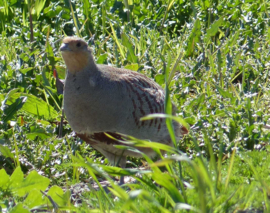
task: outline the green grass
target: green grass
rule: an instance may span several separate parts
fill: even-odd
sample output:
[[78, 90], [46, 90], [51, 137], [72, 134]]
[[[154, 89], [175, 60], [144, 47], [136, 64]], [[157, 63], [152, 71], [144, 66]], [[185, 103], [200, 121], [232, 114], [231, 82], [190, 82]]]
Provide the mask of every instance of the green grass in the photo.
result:
[[[269, 18], [269, 1], [179, 1], [60, 1], [14, 1], [0, 2], [0, 99], [1, 103], [0, 114], [0, 212], [28, 212], [37, 210], [52, 211], [101, 212], [234, 212], [247, 211], [270, 212], [269, 145], [270, 135], [269, 130], [263, 128], [270, 116], [269, 77], [269, 43], [270, 39]], [[168, 147], [131, 138], [130, 142], [137, 146], [153, 147], [159, 154], [160, 149], [168, 151], [166, 157], [160, 155], [160, 161], [154, 162], [146, 156], [140, 160], [130, 158], [126, 169], [109, 166], [107, 160], [88, 145], [73, 136], [70, 126], [64, 121], [63, 138], [58, 137], [63, 96], [57, 94], [53, 72], [54, 67], [58, 72], [61, 79], [65, 78], [65, 67], [59, 51], [61, 37], [67, 35], [75, 35], [88, 39], [97, 63], [130, 69], [144, 74], [152, 78], [164, 88], [168, 88], [170, 98], [177, 105], [178, 111], [177, 120], [190, 126], [190, 134], [177, 142], [175, 147]], [[94, 182], [99, 184], [104, 180], [110, 181], [109, 194], [102, 188], [98, 190], [79, 190], [79, 194], [74, 192], [74, 187], [80, 185], [91, 188]], [[138, 181], [121, 187], [114, 184], [112, 177], [120, 175], [131, 176]], [[169, 114], [169, 99], [168, 98], [166, 109]], [[170, 130], [170, 116], [167, 126]], [[33, 31], [33, 42], [31, 37]]]

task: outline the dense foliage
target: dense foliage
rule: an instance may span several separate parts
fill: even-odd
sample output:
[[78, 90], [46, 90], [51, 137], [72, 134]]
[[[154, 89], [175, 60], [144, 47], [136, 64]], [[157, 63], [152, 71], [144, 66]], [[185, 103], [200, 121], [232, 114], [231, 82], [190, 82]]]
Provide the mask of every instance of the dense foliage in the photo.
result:
[[[1, 102], [0, 115], [0, 212], [23, 212], [47, 210], [64, 211], [160, 212], [232, 212], [246, 210], [261, 212], [270, 210], [269, 147], [270, 133], [265, 127], [269, 118], [269, 44], [270, 40], [269, 17], [270, 1], [234, 0], [226, 1], [208, 0], [134, 1], [68, 0], [0, 0], [0, 98]], [[105, 158], [82, 141], [75, 137], [65, 119], [63, 127], [60, 127], [63, 95], [57, 93], [53, 70], [56, 69], [61, 79], [65, 78], [65, 67], [59, 51], [61, 40], [65, 35], [75, 35], [88, 40], [97, 63], [126, 68], [145, 74], [170, 91], [171, 100], [177, 105], [179, 122], [190, 127], [190, 133], [172, 148], [149, 142], [130, 139], [137, 146], [147, 146], [168, 151], [168, 156], [155, 163], [146, 157], [140, 160], [130, 159], [127, 170], [109, 166]], [[116, 186], [110, 177], [119, 175], [131, 176], [138, 181], [122, 187]], [[104, 188], [93, 190], [94, 182], [99, 186], [104, 179], [111, 183], [107, 192]]]

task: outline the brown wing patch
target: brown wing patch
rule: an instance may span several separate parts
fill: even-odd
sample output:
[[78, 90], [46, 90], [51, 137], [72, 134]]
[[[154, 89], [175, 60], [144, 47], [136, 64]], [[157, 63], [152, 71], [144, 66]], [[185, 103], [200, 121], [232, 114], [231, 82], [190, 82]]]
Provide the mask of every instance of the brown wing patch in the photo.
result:
[[188, 134], [189, 131], [188, 130], [186, 127], [182, 126], [181, 128], [181, 132], [183, 135]]
[[88, 134], [76, 134], [76, 135], [87, 143], [91, 145], [94, 145], [98, 143], [106, 143], [108, 145], [112, 144], [115, 145], [122, 145], [122, 143], [117, 141], [118, 140], [122, 140], [124, 139], [123, 136], [119, 135], [120, 134], [110, 132], [106, 132], [106, 133], [110, 135], [117, 140], [115, 140], [109, 137], [105, 134], [105, 132], [98, 132], [100, 133], [95, 133], [90, 135]]

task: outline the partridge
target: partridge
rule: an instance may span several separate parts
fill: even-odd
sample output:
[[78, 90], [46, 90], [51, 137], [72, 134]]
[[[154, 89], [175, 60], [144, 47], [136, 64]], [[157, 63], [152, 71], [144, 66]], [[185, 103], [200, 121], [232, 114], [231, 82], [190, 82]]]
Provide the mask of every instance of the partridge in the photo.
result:
[[[67, 68], [67, 73], [64, 88], [64, 111], [67, 119], [72, 129], [76, 132], [77, 136], [88, 143], [107, 158], [111, 164], [116, 165], [118, 162], [120, 167], [125, 167], [126, 161], [126, 156], [141, 157], [140, 153], [127, 150], [118, 149], [114, 145], [123, 144], [107, 136], [110, 135], [117, 139], [121, 139], [121, 134], [132, 136], [139, 139], [148, 140], [165, 144], [173, 145], [164, 118], [156, 118], [152, 120], [141, 121], [140, 118], [153, 113], [164, 113], [164, 103], [165, 95], [163, 90], [159, 85], [149, 78], [137, 72], [125, 69], [117, 68], [105, 65], [96, 64], [92, 55], [92, 51], [84, 40], [74, 37], [67, 37], [63, 39], [63, 43], [60, 49]], [[173, 122], [174, 131], [177, 137], [180, 137], [188, 132], [187, 129], [176, 122]], [[139, 148], [140, 151], [151, 157], [155, 157], [156, 153], [152, 149], [146, 148]], [[175, 114], [175, 106], [174, 110], [173, 114]]]

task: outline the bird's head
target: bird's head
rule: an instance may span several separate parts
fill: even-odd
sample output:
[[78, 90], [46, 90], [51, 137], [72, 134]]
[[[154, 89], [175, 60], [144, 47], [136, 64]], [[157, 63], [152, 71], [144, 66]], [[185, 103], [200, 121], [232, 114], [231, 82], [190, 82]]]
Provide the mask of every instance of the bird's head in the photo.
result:
[[66, 65], [69, 72], [75, 73], [83, 70], [88, 67], [86, 66], [91, 66], [94, 62], [91, 51], [87, 44], [83, 39], [75, 37], [67, 37], [63, 39], [63, 42], [60, 48], [61, 53]]

